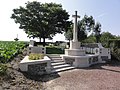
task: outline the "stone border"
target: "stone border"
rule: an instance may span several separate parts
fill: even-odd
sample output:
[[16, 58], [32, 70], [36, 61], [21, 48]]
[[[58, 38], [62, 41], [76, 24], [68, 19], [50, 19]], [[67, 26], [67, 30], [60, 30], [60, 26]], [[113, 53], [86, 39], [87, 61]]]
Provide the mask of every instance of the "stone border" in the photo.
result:
[[43, 74], [47, 74], [51, 73], [51, 59], [49, 57], [45, 56], [44, 59], [38, 60], [29, 60], [28, 57], [30, 56], [25, 56], [25, 57], [20, 63], [20, 70], [24, 72], [29, 72], [33, 74], [37, 74], [42, 75]]

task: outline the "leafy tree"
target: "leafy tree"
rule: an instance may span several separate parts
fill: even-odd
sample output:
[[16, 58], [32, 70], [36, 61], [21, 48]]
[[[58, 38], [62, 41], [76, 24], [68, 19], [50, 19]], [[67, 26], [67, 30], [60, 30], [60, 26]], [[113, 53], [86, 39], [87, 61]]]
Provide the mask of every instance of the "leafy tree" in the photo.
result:
[[70, 21], [66, 21], [69, 19], [69, 16], [67, 12], [65, 11], [67, 10], [63, 10], [62, 5], [53, 3], [49, 3], [41, 4], [40, 2], [34, 1], [32, 2], [27, 2], [25, 7], [20, 6], [19, 8], [13, 9], [13, 13], [11, 17], [11, 18], [15, 20], [15, 23], [19, 23], [20, 24], [19, 28], [24, 30], [25, 32], [28, 36], [28, 37], [39, 38], [41, 41], [41, 38], [43, 38], [44, 46], [45, 44], [45, 39], [48, 38], [52, 38], [55, 34], [60, 33], [62, 33], [67, 30], [70, 25]]
[[72, 27], [73, 29], [72, 25], [69, 29], [69, 30], [66, 31], [64, 35], [65, 35], [66, 39], [69, 40], [69, 43], [71, 39], [72, 41], [73, 37], [73, 31]]
[[108, 41], [111, 39], [115, 39], [115, 36], [108, 32], [104, 32], [102, 33], [101, 34], [101, 39], [100, 37], [101, 43], [102, 43], [104, 47], [108, 47]]
[[100, 38], [101, 34], [100, 35], [101, 29], [101, 24], [98, 22], [97, 22], [94, 27], [94, 31], [97, 44], [98, 43], [100, 42]]
[[95, 23], [95, 21], [92, 16], [90, 16], [84, 15], [83, 19], [79, 22], [81, 22], [81, 26], [80, 29], [82, 30], [86, 30], [86, 32], [93, 30]]
[[88, 35], [87, 39], [86, 39], [82, 42], [87, 43], [95, 43], [96, 41], [96, 39], [94, 35], [93, 34], [89, 36]]
[[78, 41], [82, 41], [87, 38], [87, 31], [86, 33], [85, 29], [83, 29], [82, 25], [83, 23], [79, 21], [78, 22]]

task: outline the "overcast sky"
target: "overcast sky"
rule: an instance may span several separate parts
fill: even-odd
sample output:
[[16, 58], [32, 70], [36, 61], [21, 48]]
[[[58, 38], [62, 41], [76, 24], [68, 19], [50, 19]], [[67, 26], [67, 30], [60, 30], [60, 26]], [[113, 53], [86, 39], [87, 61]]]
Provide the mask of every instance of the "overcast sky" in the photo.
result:
[[[62, 4], [63, 8], [67, 10], [70, 15], [70, 19], [72, 19], [71, 16], [73, 13], [74, 15], [74, 11], [77, 10], [79, 15], [81, 16], [81, 18], [86, 14], [90, 16], [91, 14], [95, 19], [95, 20], [100, 22], [102, 26], [102, 32], [104, 31], [108, 31], [113, 34], [116, 35], [120, 35], [120, 0], [35, 0], [43, 3], [46, 2], [54, 2], [60, 4]], [[15, 40], [13, 39], [17, 37], [17, 33], [18, 34], [18, 38], [23, 41], [25, 41], [29, 40], [23, 30], [19, 29], [19, 25], [15, 24], [14, 20], [10, 18], [12, 11], [14, 8], [18, 8], [20, 6], [24, 6], [27, 1], [34, 1], [32, 0], [1, 0], [0, 7], [0, 40]], [[54, 37], [53, 41], [59, 40], [65, 40], [64, 36], [62, 35], [56, 35], [56, 37]]]

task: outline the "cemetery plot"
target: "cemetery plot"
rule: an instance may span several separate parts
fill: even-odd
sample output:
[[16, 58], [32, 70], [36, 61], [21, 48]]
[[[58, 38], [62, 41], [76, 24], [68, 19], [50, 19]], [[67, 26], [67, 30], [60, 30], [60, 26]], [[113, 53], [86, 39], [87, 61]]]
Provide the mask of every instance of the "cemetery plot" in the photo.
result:
[[7, 62], [17, 54], [21, 52], [22, 50], [27, 44], [26, 42], [21, 42], [7, 41], [0, 41], [0, 62], [3, 63]]

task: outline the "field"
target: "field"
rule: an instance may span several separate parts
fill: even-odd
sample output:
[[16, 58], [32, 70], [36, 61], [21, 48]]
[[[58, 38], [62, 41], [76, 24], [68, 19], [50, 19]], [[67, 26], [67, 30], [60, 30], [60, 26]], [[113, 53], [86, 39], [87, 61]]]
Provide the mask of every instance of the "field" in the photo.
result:
[[17, 54], [21, 52], [23, 48], [27, 45], [27, 43], [18, 41], [17, 42], [13, 41], [0, 41], [0, 63], [5, 63], [9, 61], [11, 59]]

